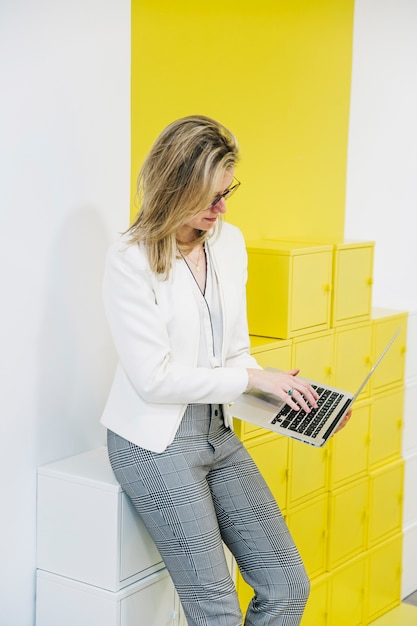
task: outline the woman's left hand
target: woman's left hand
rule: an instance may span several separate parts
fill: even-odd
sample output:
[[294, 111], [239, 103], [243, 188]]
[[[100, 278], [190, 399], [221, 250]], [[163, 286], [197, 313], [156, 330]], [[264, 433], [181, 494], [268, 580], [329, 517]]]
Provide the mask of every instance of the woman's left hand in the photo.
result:
[[350, 420], [352, 413], [352, 409], [350, 409], [340, 423], [336, 430], [334, 434], [338, 432], [345, 427], [349, 420]]

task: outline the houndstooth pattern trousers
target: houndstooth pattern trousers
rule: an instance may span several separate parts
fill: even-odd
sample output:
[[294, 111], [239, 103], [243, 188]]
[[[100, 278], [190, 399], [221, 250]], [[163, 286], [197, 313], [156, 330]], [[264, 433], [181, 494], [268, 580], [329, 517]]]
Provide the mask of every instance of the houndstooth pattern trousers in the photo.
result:
[[116, 478], [140, 515], [159, 551], [170, 574], [180, 599], [189, 626], [242, 626], [242, 617], [234, 584], [227, 566], [222, 540], [233, 554], [244, 580], [254, 589], [254, 596], [247, 609], [244, 626], [296, 626], [300, 624], [309, 591], [309, 583], [303, 564], [281, 513], [267, 485], [246, 449], [232, 431], [224, 425], [220, 405], [188, 405], [173, 443], [162, 453], [155, 453], [137, 446], [108, 430], [108, 446], [109, 458]]

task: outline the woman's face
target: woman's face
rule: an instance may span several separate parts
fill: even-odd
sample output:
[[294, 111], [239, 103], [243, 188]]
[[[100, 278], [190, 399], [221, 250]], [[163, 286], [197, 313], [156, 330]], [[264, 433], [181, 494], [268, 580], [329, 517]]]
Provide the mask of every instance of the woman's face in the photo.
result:
[[[195, 230], [208, 231], [214, 226], [218, 218], [218, 215], [226, 212], [226, 202], [224, 198], [221, 198], [218, 203], [205, 210], [200, 211], [181, 227], [178, 234], [180, 241], [189, 242], [193, 240], [195, 236]], [[221, 189], [216, 191], [219, 195], [224, 193], [232, 184], [234, 173], [234, 167], [225, 171], [221, 185]]]

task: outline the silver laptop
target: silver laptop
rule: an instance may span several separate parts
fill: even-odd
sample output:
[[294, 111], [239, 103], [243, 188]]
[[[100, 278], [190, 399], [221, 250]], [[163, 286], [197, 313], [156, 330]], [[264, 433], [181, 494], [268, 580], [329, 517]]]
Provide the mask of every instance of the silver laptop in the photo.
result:
[[275, 395], [256, 390], [251, 390], [241, 395], [231, 406], [231, 412], [234, 417], [317, 447], [323, 447], [335, 431], [386, 354], [401, 330], [399, 327], [355, 393], [345, 391], [305, 378], [299, 378], [305, 380], [313, 386], [319, 395], [318, 408], [306, 413], [303, 409], [297, 410], [291, 409], [285, 402]]

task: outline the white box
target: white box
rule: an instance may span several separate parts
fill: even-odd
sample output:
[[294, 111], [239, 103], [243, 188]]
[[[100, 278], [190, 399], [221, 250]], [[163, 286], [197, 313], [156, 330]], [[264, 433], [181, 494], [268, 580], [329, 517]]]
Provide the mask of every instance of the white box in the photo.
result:
[[417, 311], [412, 311], [408, 313], [407, 332], [407, 350], [406, 354], [405, 377], [406, 382], [417, 379]]
[[402, 438], [402, 452], [404, 456], [417, 452], [417, 382], [407, 383], [405, 387], [403, 423], [404, 424]]
[[404, 485], [403, 508], [403, 527], [405, 527], [417, 524], [417, 453], [413, 454], [414, 455], [404, 457], [405, 466], [404, 467]]
[[37, 570], [37, 579], [36, 626], [181, 626], [183, 615], [179, 608], [179, 601], [170, 578], [166, 570], [155, 573], [116, 592], [111, 592], [40, 570]]
[[162, 559], [136, 511], [114, 477], [107, 455], [107, 448], [103, 447], [46, 465], [38, 469], [38, 493], [37, 536], [38, 568], [46, 571], [112, 591], [116, 591], [165, 567]]
[[404, 528], [403, 533], [402, 571], [402, 578], [401, 599], [405, 598], [417, 590], [417, 569], [416, 565], [417, 561], [417, 524]]

